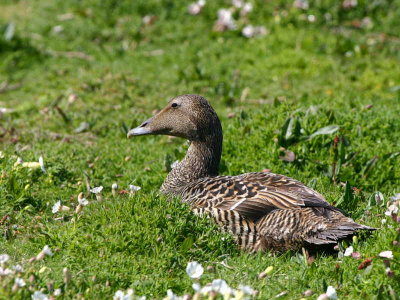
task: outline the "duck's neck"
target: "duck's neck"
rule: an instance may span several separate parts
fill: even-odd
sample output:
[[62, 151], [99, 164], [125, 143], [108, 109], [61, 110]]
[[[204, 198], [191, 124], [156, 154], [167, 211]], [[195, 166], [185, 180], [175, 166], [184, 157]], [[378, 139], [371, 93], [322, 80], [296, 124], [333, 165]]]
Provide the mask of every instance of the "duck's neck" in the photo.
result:
[[164, 193], [168, 194], [179, 195], [188, 184], [201, 178], [219, 175], [218, 174], [222, 148], [222, 132], [218, 130], [212, 135], [210, 135], [200, 140], [192, 141], [184, 159], [180, 162], [171, 170], [160, 189]]

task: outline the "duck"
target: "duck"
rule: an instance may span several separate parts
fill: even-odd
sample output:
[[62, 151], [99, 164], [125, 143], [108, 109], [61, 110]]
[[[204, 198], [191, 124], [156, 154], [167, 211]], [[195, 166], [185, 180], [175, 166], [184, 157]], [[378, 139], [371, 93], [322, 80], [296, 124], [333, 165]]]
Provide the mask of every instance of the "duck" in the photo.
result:
[[295, 179], [270, 172], [254, 172], [233, 176], [219, 175], [219, 167], [222, 151], [223, 135], [221, 123], [216, 112], [203, 96], [192, 94], [186, 94], [175, 97], [160, 111], [137, 127], [128, 131], [127, 138], [145, 135], [166, 135], [187, 139], [190, 144], [184, 159], [171, 169], [159, 191], [169, 198], [177, 197], [187, 204], [196, 215], [207, 216], [214, 220], [220, 229], [232, 235], [239, 248], [251, 252], [265, 251], [278, 252], [328, 246], [333, 248], [341, 240], [349, 238], [361, 230], [371, 231], [375, 228], [357, 223], [342, 211], [329, 203], [322, 195]]

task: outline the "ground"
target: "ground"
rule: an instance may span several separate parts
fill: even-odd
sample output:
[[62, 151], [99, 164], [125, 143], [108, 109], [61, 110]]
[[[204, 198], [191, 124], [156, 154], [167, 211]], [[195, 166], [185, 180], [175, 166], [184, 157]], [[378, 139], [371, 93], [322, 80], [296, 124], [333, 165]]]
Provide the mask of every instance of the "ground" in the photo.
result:
[[[253, 11], [240, 18], [240, 8], [234, 11], [235, 29], [218, 32], [214, 26], [219, 8], [234, 8], [230, 1], [208, 1], [198, 15], [188, 14], [188, 1], [68, 0], [17, 1], [5, 0], [0, 3], [0, 218], [0, 253], [11, 255], [0, 271], [20, 263], [24, 272], [3, 276], [0, 282], [0, 299], [26, 299], [37, 290], [49, 296], [61, 288], [61, 297], [93, 299], [111, 298], [117, 290], [134, 289], [136, 294], [158, 299], [164, 297], [169, 289], [178, 295], [193, 294], [192, 283], [185, 270], [187, 262], [198, 261], [206, 270], [199, 282], [203, 285], [220, 277], [233, 288], [246, 284], [258, 291], [258, 298], [300, 299], [306, 290], [312, 289], [314, 299], [332, 285], [341, 299], [397, 299], [400, 294], [400, 268], [399, 227], [395, 214], [385, 213], [399, 192], [400, 120], [400, 1], [309, 1], [253, 1]], [[233, 175], [266, 169], [298, 179], [325, 195], [328, 201], [347, 211], [357, 222], [378, 228], [373, 234], [343, 243], [335, 255], [320, 253], [312, 260], [302, 252], [246, 254], [237, 250], [231, 239], [219, 232], [209, 220], [193, 216], [186, 205], [159, 195], [158, 190], [172, 163], [184, 156], [187, 146], [185, 140], [154, 136], [126, 139], [127, 130], [145, 120], [175, 95], [194, 92], [206, 96], [221, 117], [224, 134], [221, 174]], [[243, 36], [241, 30], [249, 24], [265, 27], [267, 34], [249, 38]], [[54, 255], [32, 261], [46, 244]], [[104, 186], [101, 201], [88, 191], [88, 187]], [[90, 202], [75, 214], [80, 191]], [[52, 209], [57, 200], [71, 210], [53, 213]], [[24, 278], [26, 286], [12, 289], [16, 277]], [[392, 251], [394, 258], [386, 260], [378, 256], [383, 251]], [[262, 280], [258, 275], [271, 265], [273, 270]], [[354, 255], [343, 257], [343, 251], [351, 245]], [[131, 184], [141, 187], [134, 195], [128, 191]], [[118, 183], [117, 195], [112, 196], [112, 183]], [[44, 170], [36, 163], [41, 155], [44, 162]], [[65, 267], [71, 275], [62, 274]]]

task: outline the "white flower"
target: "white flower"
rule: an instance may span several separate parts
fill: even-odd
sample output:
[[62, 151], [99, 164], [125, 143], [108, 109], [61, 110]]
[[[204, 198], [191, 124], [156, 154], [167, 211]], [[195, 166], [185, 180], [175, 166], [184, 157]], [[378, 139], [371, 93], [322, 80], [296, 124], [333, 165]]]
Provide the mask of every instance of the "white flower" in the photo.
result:
[[52, 256], [53, 254], [49, 246], [47, 245], [45, 245], [42, 251], [44, 253], [49, 256]]
[[195, 3], [190, 4], [188, 8], [188, 10], [189, 14], [194, 15], [196, 15], [200, 13], [202, 9], [205, 5], [206, 1], [204, 0], [200, 0]]
[[96, 199], [99, 201], [103, 200], [102, 199], [101, 192], [103, 190], [103, 186], [98, 186], [100, 187], [95, 187], [91, 189], [90, 188], [90, 192], [95, 194], [96, 195]]
[[129, 300], [133, 299], [133, 295], [134, 293], [133, 289], [128, 289], [126, 295], [123, 291], [119, 290], [116, 292], [113, 298], [113, 300]]
[[54, 296], [60, 296], [61, 294], [61, 289], [59, 288], [60, 289], [55, 289], [54, 292]]
[[91, 193], [97, 194], [101, 193], [102, 189], [103, 191], [103, 186], [98, 186], [100, 187], [95, 187], [91, 189], [90, 190]]
[[213, 290], [211, 284], [209, 284], [207, 285], [200, 289], [202, 290], [198, 291], [203, 295], [207, 295], [208, 294]]
[[188, 9], [188, 13], [192, 15], [197, 15], [201, 12], [201, 8], [203, 8], [197, 3], [193, 3], [189, 5]]
[[395, 195], [391, 197], [391, 199], [392, 201], [396, 201], [400, 200], [400, 193], [396, 193]]
[[219, 279], [214, 279], [211, 285], [213, 291], [221, 294], [225, 296], [225, 295], [229, 295], [231, 294], [233, 290], [229, 287], [225, 280]]
[[61, 201], [57, 201], [53, 206], [52, 208], [52, 212], [55, 213], [59, 212], [61, 209]]
[[166, 299], [171, 300], [181, 300], [182, 298], [174, 294], [171, 289], [168, 289], [167, 291], [167, 295]]
[[31, 299], [32, 297], [32, 300], [47, 300], [49, 299], [47, 295], [39, 291], [35, 291], [33, 295], [32, 293]]
[[43, 259], [46, 255], [48, 256], [52, 256], [53, 254], [53, 253], [49, 247], [48, 245], [45, 245], [41, 252], [36, 256], [35, 260], [39, 260]]
[[201, 277], [204, 271], [204, 268], [198, 262], [194, 261], [192, 262], [190, 262], [187, 264], [186, 271], [189, 277], [193, 279], [196, 279]]
[[379, 253], [379, 257], [383, 258], [392, 259], [393, 259], [393, 255], [392, 251], [384, 251]]
[[141, 188], [141, 187], [133, 185], [129, 185], [129, 189], [131, 192], [135, 192], [140, 190]]
[[316, 16], [314, 15], [308, 15], [307, 18], [310, 23], [312, 23], [316, 21]]
[[13, 268], [15, 271], [19, 273], [23, 272], [23, 267], [21, 265], [17, 264], [18, 265], [13, 266]]
[[1, 254], [0, 257], [0, 264], [2, 265], [7, 262], [10, 258], [11, 257], [7, 254]]
[[250, 38], [254, 36], [254, 26], [250, 25], [245, 26], [242, 30], [242, 35], [246, 37], [246, 38]]
[[399, 209], [399, 205], [396, 200], [396, 202], [395, 202], [389, 206], [387, 211], [385, 213], [386, 216], [391, 216], [398, 213]]
[[85, 198], [78, 198], [79, 205], [85, 206], [89, 204], [89, 201]]
[[351, 8], [356, 7], [358, 3], [357, 0], [344, 0], [342, 4], [342, 7], [347, 9]]
[[306, 0], [295, 0], [293, 4], [294, 7], [299, 8], [305, 10], [307, 10], [309, 7], [308, 1]]
[[193, 282], [192, 287], [196, 292], [199, 292], [201, 289], [201, 285], [198, 283], [194, 283]]
[[242, 0], [232, 0], [232, 5], [236, 7], [236, 8], [240, 8], [244, 5], [244, 1]]
[[248, 2], [244, 4], [242, 9], [240, 13], [241, 16], [245, 16], [249, 14], [252, 10], [253, 9], [253, 5], [250, 3]]
[[55, 34], [61, 33], [64, 29], [63, 26], [59, 25], [57, 25], [53, 27], [52, 30]]
[[351, 256], [351, 254], [352, 254], [354, 250], [352, 246], [349, 246], [349, 247], [345, 249], [344, 256]]
[[115, 294], [113, 298], [115, 300], [121, 300], [123, 299], [125, 294], [124, 293], [122, 290], [118, 290]]
[[52, 210], [52, 211], [54, 214], [61, 211], [69, 211], [70, 209], [69, 207], [62, 205], [61, 206], [61, 201], [58, 201], [53, 205]]
[[13, 272], [11, 269], [0, 267], [0, 276], [7, 276], [14, 273]]
[[218, 12], [218, 21], [216, 21], [228, 29], [230, 29], [232, 30], [236, 28], [236, 25], [234, 20], [232, 16], [232, 12], [230, 10], [226, 9], [219, 9]]
[[15, 278], [15, 285], [17, 285], [19, 287], [24, 287], [26, 285], [25, 281], [21, 278]]
[[239, 287], [238, 287], [241, 292], [243, 292], [243, 294], [248, 295], [253, 295], [255, 292], [256, 291], [249, 286], [247, 285], [239, 285]]
[[327, 295], [329, 299], [336, 300], [338, 298], [337, 295], [336, 291], [332, 286], [328, 286], [326, 293], [326, 295]]
[[39, 158], [39, 162], [41, 170], [45, 173], [46, 173], [46, 170], [44, 164], [43, 156], [40, 156]]
[[263, 26], [256, 26], [248, 25], [244, 27], [241, 34], [247, 38], [249, 38], [257, 36], [263, 36], [267, 34], [267, 29]]

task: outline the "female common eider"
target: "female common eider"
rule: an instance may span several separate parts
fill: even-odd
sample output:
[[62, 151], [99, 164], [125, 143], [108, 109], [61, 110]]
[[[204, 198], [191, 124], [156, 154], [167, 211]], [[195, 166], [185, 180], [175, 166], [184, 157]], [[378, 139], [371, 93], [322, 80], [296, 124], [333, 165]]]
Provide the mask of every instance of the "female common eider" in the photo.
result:
[[184, 159], [171, 170], [161, 187], [161, 192], [170, 196], [178, 196], [190, 205], [195, 214], [209, 214], [223, 230], [232, 234], [240, 247], [251, 252], [269, 250], [277, 251], [294, 250], [304, 247], [334, 245], [340, 240], [352, 236], [357, 230], [373, 230], [373, 228], [355, 223], [352, 219], [347, 217], [337, 208], [330, 205], [322, 195], [296, 180], [283, 175], [261, 172], [248, 173], [236, 176], [219, 176], [218, 172], [221, 155], [223, 135], [219, 118], [206, 99], [198, 95], [183, 95], [172, 99], [164, 109], [138, 127], [128, 131], [128, 138], [141, 135], [155, 134], [181, 137], [190, 140], [190, 146]]

